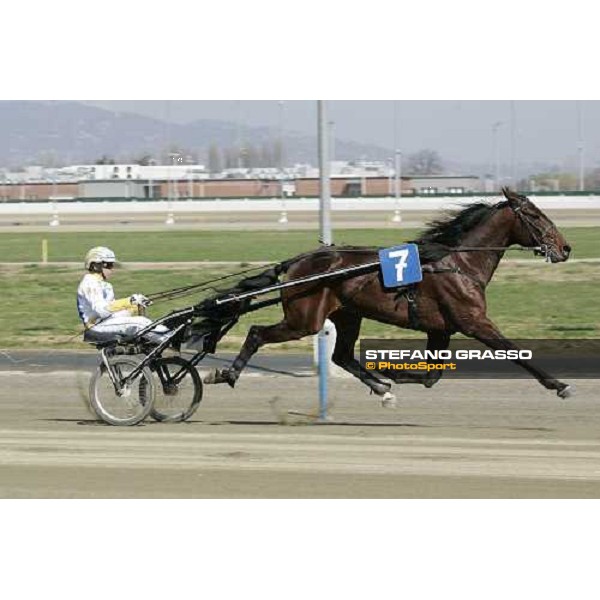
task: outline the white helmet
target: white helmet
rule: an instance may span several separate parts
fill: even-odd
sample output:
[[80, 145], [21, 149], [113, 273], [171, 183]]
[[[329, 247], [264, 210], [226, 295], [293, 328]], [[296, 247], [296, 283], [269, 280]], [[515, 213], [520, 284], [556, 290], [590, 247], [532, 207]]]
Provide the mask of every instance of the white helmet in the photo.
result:
[[93, 263], [101, 263], [105, 262], [112, 263], [116, 262], [116, 257], [113, 251], [109, 248], [100, 246], [101, 247], [95, 247], [89, 250], [85, 257], [85, 268], [88, 270]]

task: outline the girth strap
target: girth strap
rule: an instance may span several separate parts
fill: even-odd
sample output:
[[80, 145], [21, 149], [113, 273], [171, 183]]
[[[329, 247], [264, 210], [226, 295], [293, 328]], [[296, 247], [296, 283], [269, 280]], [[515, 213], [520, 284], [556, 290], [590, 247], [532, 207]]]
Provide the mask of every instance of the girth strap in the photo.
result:
[[417, 310], [417, 290], [415, 285], [411, 285], [408, 289], [405, 296], [407, 300], [408, 306], [408, 327], [412, 329], [418, 330], [420, 326]]
[[418, 330], [420, 329], [420, 322], [418, 318], [417, 307], [417, 284], [412, 284], [397, 289], [395, 298], [398, 302], [403, 299], [406, 299], [407, 303], [408, 320], [407, 327], [411, 329]]

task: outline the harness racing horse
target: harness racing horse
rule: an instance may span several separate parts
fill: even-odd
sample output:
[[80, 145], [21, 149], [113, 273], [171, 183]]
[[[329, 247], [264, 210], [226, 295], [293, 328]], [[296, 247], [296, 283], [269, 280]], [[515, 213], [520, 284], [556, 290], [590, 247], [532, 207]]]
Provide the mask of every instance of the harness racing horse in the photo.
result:
[[[335, 324], [337, 335], [332, 361], [358, 378], [380, 397], [384, 406], [395, 406], [395, 398], [390, 392], [391, 384], [377, 375], [399, 384], [418, 383], [430, 388], [441, 378], [443, 370], [404, 374], [394, 371], [367, 371], [353, 355], [363, 317], [387, 324], [427, 332], [427, 350], [446, 350], [452, 335], [458, 332], [478, 340], [493, 349], [517, 349], [516, 345], [504, 336], [486, 314], [486, 289], [504, 253], [511, 245], [536, 246], [536, 252], [554, 263], [567, 261], [571, 250], [565, 239], [548, 217], [527, 198], [504, 187], [503, 192], [506, 199], [494, 205], [478, 203], [469, 206], [453, 216], [433, 222], [421, 237], [413, 241], [418, 247], [423, 273], [422, 281], [407, 288], [385, 289], [378, 269], [349, 277], [337, 276], [282, 289], [283, 320], [271, 326], [252, 326], [240, 352], [229, 369], [217, 370], [206, 376], [205, 383], [227, 383], [233, 387], [250, 358], [262, 345], [299, 339], [320, 332], [327, 317]], [[274, 271], [274, 277], [285, 272], [288, 281], [304, 277], [377, 261], [377, 248], [331, 246], [312, 251], [280, 264]], [[546, 387], [566, 399], [573, 389], [524, 360], [515, 361]]]

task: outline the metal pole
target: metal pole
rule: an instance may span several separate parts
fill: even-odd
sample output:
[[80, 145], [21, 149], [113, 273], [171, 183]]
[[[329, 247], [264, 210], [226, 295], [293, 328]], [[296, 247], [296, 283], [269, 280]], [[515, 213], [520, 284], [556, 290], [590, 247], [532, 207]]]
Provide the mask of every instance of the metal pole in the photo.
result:
[[[320, 100], [318, 104], [318, 138], [320, 182], [320, 240], [322, 244], [328, 246], [332, 244], [332, 237], [330, 216], [331, 204], [330, 173], [327, 124], [327, 108], [326, 101]], [[326, 421], [328, 417], [328, 367], [329, 359], [327, 349], [327, 339], [328, 335], [324, 327], [318, 334], [319, 396], [319, 421]]]
[[499, 155], [498, 134], [498, 130], [502, 123], [501, 121], [496, 121], [492, 126], [493, 145], [494, 163], [494, 191], [500, 191], [500, 170]]
[[329, 133], [330, 145], [329, 149], [330, 159], [331, 162], [335, 161], [335, 133], [334, 135], [335, 127], [335, 122], [331, 120], [328, 121]]
[[174, 219], [173, 206], [173, 183], [172, 170], [173, 156], [175, 155], [169, 152], [169, 158], [168, 173], [167, 182], [168, 204], [167, 208], [168, 212], [167, 218], [165, 224], [169, 225], [173, 225], [175, 221]]
[[244, 153], [245, 149], [243, 145], [243, 121], [241, 101], [236, 101], [237, 107], [237, 150], [238, 154], [237, 161], [237, 167], [241, 170], [244, 165], [243, 163], [244, 159]]
[[330, 173], [329, 154], [327, 128], [327, 108], [326, 101], [318, 101], [318, 120], [319, 154], [320, 190], [320, 240], [323, 245], [331, 245], [332, 241], [331, 224], [330, 220], [331, 200]]
[[392, 222], [400, 223], [402, 220], [400, 210], [401, 182], [401, 152], [398, 147], [398, 106], [397, 101], [393, 101], [393, 145], [395, 154], [394, 155], [394, 185], [395, 207], [394, 215], [392, 219]]
[[395, 209], [394, 216], [392, 221], [398, 223], [402, 221], [400, 210], [401, 184], [401, 161], [402, 155], [399, 149], [395, 149], [395, 183], [394, 187], [395, 197]]
[[282, 224], [287, 224], [288, 222], [285, 198], [284, 185], [285, 178], [284, 175], [284, 146], [283, 142], [284, 126], [284, 101], [279, 101], [279, 161], [280, 185], [281, 213], [278, 222]]
[[584, 174], [584, 136], [583, 107], [581, 101], [577, 101], [578, 127], [578, 146], [579, 168], [579, 191], [584, 191], [585, 187]]
[[515, 191], [517, 190], [516, 169], [516, 112], [515, 101], [510, 101], [510, 122], [511, 144], [511, 186]]
[[166, 105], [167, 117], [166, 130], [167, 144], [167, 148], [166, 150], [168, 159], [167, 170], [167, 217], [165, 221], [165, 225], [173, 225], [175, 221], [173, 213], [173, 198], [172, 165], [173, 160], [171, 152], [171, 146], [170, 110], [171, 106], [170, 101], [167, 101]]

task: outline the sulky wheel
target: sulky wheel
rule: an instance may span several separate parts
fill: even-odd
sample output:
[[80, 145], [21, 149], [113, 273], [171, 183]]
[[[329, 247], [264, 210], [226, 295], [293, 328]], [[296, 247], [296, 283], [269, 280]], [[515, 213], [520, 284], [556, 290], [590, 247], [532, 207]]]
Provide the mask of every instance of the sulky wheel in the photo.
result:
[[[105, 365], [101, 364], [91, 379], [89, 391], [90, 403], [93, 410], [99, 418], [111, 425], [124, 426], [136, 425], [145, 419], [151, 411], [155, 392], [151, 371], [146, 366], [132, 383], [125, 387], [120, 395], [116, 392]], [[124, 378], [138, 366], [139, 361], [129, 356], [115, 356], [108, 359], [112, 369], [117, 377]]]
[[156, 390], [155, 402], [150, 413], [155, 420], [162, 422], [180, 422], [189, 419], [195, 412], [202, 398], [203, 389], [201, 379], [195, 367], [189, 361], [177, 356], [159, 358], [153, 362], [152, 368], [158, 380], [155, 384]]

